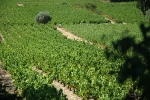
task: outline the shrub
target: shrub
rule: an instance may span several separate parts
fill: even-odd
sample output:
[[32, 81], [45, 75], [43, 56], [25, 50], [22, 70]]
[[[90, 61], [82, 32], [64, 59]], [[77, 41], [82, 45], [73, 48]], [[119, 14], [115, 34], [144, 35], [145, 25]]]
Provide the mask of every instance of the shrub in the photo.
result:
[[41, 24], [45, 24], [52, 20], [51, 16], [50, 16], [49, 12], [39, 12], [36, 16], [36, 18], [35, 19], [38, 24], [43, 23]]

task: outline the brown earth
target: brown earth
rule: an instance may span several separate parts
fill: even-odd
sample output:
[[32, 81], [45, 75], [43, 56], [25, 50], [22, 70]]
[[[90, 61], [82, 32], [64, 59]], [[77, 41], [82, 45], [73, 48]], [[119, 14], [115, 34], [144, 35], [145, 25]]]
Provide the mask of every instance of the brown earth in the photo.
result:
[[6, 43], [5, 39], [4, 39], [2, 34], [0, 32], [0, 40], [1, 40], [5, 43]]
[[88, 42], [88, 41], [84, 39], [77, 36], [63, 28], [57, 27], [57, 30], [60, 32], [69, 39], [80, 41]]
[[[69, 39], [80, 41], [88, 42], [88, 43], [92, 45], [94, 43], [90, 41], [88, 41], [86, 39], [79, 37], [76, 35], [75, 35], [72, 33], [63, 28], [57, 27], [57, 30], [60, 32]], [[105, 46], [101, 44], [97, 44], [98, 46], [98, 48], [100, 48], [104, 49], [105, 47]]]
[[13, 80], [10, 73], [9, 72], [2, 68], [2, 63], [0, 60], [0, 100], [23, 100], [23, 98], [17, 96], [17, 91], [15, 87], [13, 82], [15, 81]]

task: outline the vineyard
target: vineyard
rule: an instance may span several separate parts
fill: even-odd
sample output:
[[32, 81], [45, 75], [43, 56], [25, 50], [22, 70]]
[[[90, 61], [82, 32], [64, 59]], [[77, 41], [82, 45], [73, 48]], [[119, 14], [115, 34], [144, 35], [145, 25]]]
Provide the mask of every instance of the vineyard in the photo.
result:
[[[53, 80], [58, 80], [62, 83], [69, 86], [69, 88], [74, 88], [74, 93], [85, 100], [95, 98], [99, 100], [120, 100], [124, 98], [132, 87], [133, 82], [129, 79], [123, 84], [119, 84], [117, 78], [120, 70], [120, 66], [125, 62], [123, 57], [114, 61], [107, 59], [105, 53], [105, 49], [97, 47], [97, 44], [112, 48], [111, 43], [124, 37], [130, 36], [135, 37], [137, 43], [143, 40], [139, 27], [139, 22], [146, 22], [144, 16], [142, 16], [140, 11], [135, 7], [135, 2], [121, 3], [108, 3], [100, 2], [100, 0], [80, 0], [31, 0], [33, 1], [27, 0], [0, 0], [0, 22], [0, 59], [3, 68], [10, 72], [14, 81], [15, 86], [19, 92], [18, 91], [18, 96], [24, 97], [28, 100], [65, 100], [67, 99], [65, 95], [63, 95], [61, 91], [57, 91], [52, 84]], [[57, 24], [61, 24], [61, 28], [62, 27], [80, 37], [93, 42], [92, 45], [87, 42], [81, 41], [77, 41], [68, 39], [59, 32], [56, 27]], [[37, 24], [35, 20], [35, 15], [40, 12], [45, 11], [49, 12], [52, 17], [52, 21], [47, 24]], [[97, 4], [97, 9], [92, 11], [86, 8], [87, 3], [92, 4]], [[46, 74], [45, 76], [33, 70], [33, 66], [41, 70]], [[116, 22], [115, 24], [111, 24], [109, 20], [106, 20], [106, 17], [110, 18]], [[129, 10], [124, 10], [130, 8], [134, 11], [128, 16], [126, 16]], [[136, 90], [140, 94], [140, 90]], [[124, 21], [127, 24], [123, 24]]]
[[[138, 42], [142, 40], [142, 35], [138, 25], [137, 24], [133, 24], [127, 23], [129, 24], [113, 24], [115, 25], [111, 24], [100, 24], [96, 25], [92, 24], [84, 24], [72, 25], [74, 24], [68, 25], [63, 25], [64, 28], [79, 36], [95, 43], [97, 43], [102, 44], [106, 46], [110, 46], [112, 45], [111, 42], [115, 42], [115, 41], [128, 36], [135, 37], [136, 37], [136, 41]], [[135, 28], [130, 28], [133, 27]]]

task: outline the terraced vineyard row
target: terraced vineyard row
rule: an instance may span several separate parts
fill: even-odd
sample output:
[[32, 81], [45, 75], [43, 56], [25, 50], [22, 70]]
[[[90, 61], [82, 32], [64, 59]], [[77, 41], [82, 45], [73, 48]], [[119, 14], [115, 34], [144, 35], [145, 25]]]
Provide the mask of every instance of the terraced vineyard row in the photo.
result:
[[[120, 86], [117, 82], [116, 78], [118, 70], [120, 69], [113, 65], [119, 65], [122, 61], [118, 61], [115, 63], [110, 62], [105, 58], [103, 50], [97, 48], [97, 46], [92, 46], [83, 42], [79, 43], [75, 41], [69, 40], [56, 31], [51, 28], [47, 25], [46, 26], [40, 25], [41, 26], [36, 25], [32, 26], [19, 26], [23, 28], [19, 28], [17, 24], [14, 32], [12, 32], [11, 27], [9, 27], [7, 33], [3, 28], [2, 33], [6, 40], [7, 44], [1, 44], [2, 49], [0, 58], [4, 64], [3, 67], [9, 70], [13, 76], [17, 87], [22, 89], [26, 89], [28, 85], [24, 85], [27, 84], [32, 85], [36, 88], [40, 87], [41, 83], [37, 83], [37, 81], [43, 82], [41, 78], [39, 78], [37, 74], [31, 71], [31, 66], [36, 66], [41, 69], [50, 75], [44, 80], [52, 80], [56, 78], [60, 80], [64, 83], [76, 89], [75, 93], [84, 98], [89, 97], [97, 97], [101, 99], [116, 98], [121, 98], [127, 93], [129, 88], [131, 87], [128, 82], [124, 86]], [[16, 32], [20, 34], [21, 38], [19, 36], [11, 34]], [[28, 78], [31, 74], [36, 79]], [[113, 75], [109, 74], [112, 71], [117, 72]], [[47, 85], [48, 83], [42, 83]], [[119, 87], [115, 89], [113, 87]], [[121, 90], [124, 88], [124, 91]], [[50, 82], [50, 81], [46, 81], [46, 82]]]
[[[89, 33], [89, 35], [80, 34], [90, 40], [98, 42], [103, 44], [110, 45], [111, 41], [120, 38], [121, 36], [116, 37], [112, 38], [113, 33], [109, 34], [106, 40], [98, 39], [103, 37], [103, 33], [99, 36], [94, 34], [98, 32], [108, 32], [110, 31], [104, 30], [106, 26], [102, 26], [100, 25], [94, 26], [86, 24], [81, 24], [79, 23], [104, 23], [108, 22], [104, 17], [97, 14], [91, 12], [86, 9], [82, 9], [74, 7], [73, 3], [74, 4], [80, 0], [67, 2], [67, 0], [58, 1], [56, 2], [52, 0], [44, 1], [46, 0], [33, 0], [34, 2], [27, 0], [23, 0], [19, 3], [23, 4], [23, 6], [18, 6], [18, 0], [8, 1], [10, 0], [1, 0], [0, 2], [2, 6], [0, 6], [1, 9], [5, 9], [0, 11], [0, 32], [4, 38], [6, 42], [2, 41], [0, 43], [0, 59], [3, 63], [3, 68], [7, 69], [11, 73], [13, 78], [15, 81], [15, 86], [20, 90], [20, 95], [21, 95], [27, 98], [27, 100], [36, 100], [40, 99], [44, 100], [55, 99], [65, 100], [66, 98], [51, 85], [53, 79], [59, 80], [70, 87], [75, 89], [75, 93], [84, 99], [91, 98], [96, 98], [100, 100], [120, 100], [126, 96], [126, 95], [132, 87], [132, 83], [130, 79], [123, 84], [119, 84], [117, 80], [120, 69], [120, 65], [125, 61], [121, 58], [115, 61], [110, 61], [106, 58], [104, 49], [98, 48], [96, 44], [90, 45], [89, 43], [81, 42], [70, 40], [60, 34], [55, 28], [54, 24], [60, 24], [75, 33]], [[45, 25], [37, 25], [34, 20], [35, 15], [41, 11], [49, 11], [52, 16], [52, 22]], [[33, 65], [34, 66], [46, 73], [49, 76], [44, 76], [35, 71], [32, 70]], [[113, 31], [114, 26], [110, 25], [108, 30]], [[81, 25], [77, 26], [70, 25], [70, 27], [63, 24], [72, 24]], [[96, 32], [97, 27], [103, 28], [97, 31]], [[93, 37], [92, 35], [88, 32], [93, 32]], [[118, 25], [117, 27], [123, 27]], [[138, 38], [137, 41], [141, 41]], [[93, 2], [92, 0], [89, 2]]]
[[[71, 24], [67, 25], [63, 25], [64, 28], [80, 37], [84, 38], [89, 41], [93, 41], [91, 42], [102, 44], [106, 46], [111, 46], [113, 41], [114, 43], [115, 41], [126, 37], [129, 36], [135, 37], [137, 43], [143, 40], [142, 35], [140, 29], [139, 30], [139, 25], [135, 24], [131, 24], [129, 23], [125, 25], [121, 24], [100, 24], [96, 25], [92, 24], [82, 24], [84, 23], [76, 25]], [[134, 28], [131, 28], [132, 27]]]
[[[43, 1], [43, 3], [42, 4], [38, 2], [42, 2], [42, 1], [37, 1], [33, 3], [29, 1], [23, 1], [20, 3], [24, 5], [23, 7], [16, 4], [18, 3], [17, 0], [14, 0], [14, 2], [10, 2], [7, 0], [6, 1], [2, 0], [1, 2], [3, 3], [4, 1], [3, 7], [2, 5], [1, 9], [6, 9], [1, 11], [1, 12], [3, 16], [2, 16], [4, 20], [4, 24], [8, 24], [7, 23], [12, 25], [13, 24], [32, 24], [34, 23], [34, 19], [35, 15], [41, 11], [46, 11], [50, 12], [51, 15], [53, 20], [52, 21], [51, 23], [55, 24], [66, 23], [64, 24], [72, 23], [76, 24], [83, 23], [88, 23], [97, 22], [102, 23], [109, 22], [103, 18], [105, 17], [98, 16], [100, 15], [93, 14], [88, 11], [85, 9], [77, 9], [73, 7], [72, 6], [72, 5], [68, 3], [68, 4], [61, 1], [57, 2], [59, 3], [55, 3], [53, 4], [49, 2], [53, 2], [52, 0], [46, 1], [48, 2]], [[63, 8], [63, 13], [62, 11]]]

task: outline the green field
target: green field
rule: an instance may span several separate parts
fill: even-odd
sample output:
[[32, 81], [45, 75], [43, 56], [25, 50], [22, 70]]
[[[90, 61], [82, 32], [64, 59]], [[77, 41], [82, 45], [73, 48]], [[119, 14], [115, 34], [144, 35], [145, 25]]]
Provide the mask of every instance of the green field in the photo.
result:
[[[65, 97], [59, 94], [54, 88], [51, 83], [55, 78], [66, 84], [70, 86], [75, 88], [75, 94], [81, 97], [85, 100], [89, 97], [95, 97], [99, 100], [119, 100], [123, 99], [132, 87], [133, 82], [129, 79], [123, 84], [119, 84], [117, 79], [120, 68], [124, 61], [122, 58], [115, 61], [108, 60], [105, 54], [105, 50], [97, 47], [97, 44], [102, 44], [102, 45], [111, 47], [112, 43], [113, 42], [128, 36], [135, 37], [137, 43], [143, 40], [139, 27], [139, 23], [146, 21], [140, 10], [136, 8], [136, 2], [113, 3], [101, 2], [97, 0], [76, 0], [21, 0], [23, 1], [16, 0], [0, 0], [0, 22], [0, 34], [2, 34], [6, 42], [6, 43], [0, 39], [0, 61], [2, 61], [3, 65], [2, 67], [9, 71], [15, 81], [15, 86], [22, 91], [19, 95], [26, 97], [27, 100], [65, 100]], [[94, 43], [93, 45], [84, 42], [80, 42], [68, 39], [56, 30], [55, 24], [61, 24], [63, 28], [85, 39]], [[45, 11], [49, 12], [52, 17], [52, 21], [47, 24], [43, 25], [43, 24], [38, 25], [35, 21], [35, 15], [40, 12]], [[88, 3], [96, 4], [97, 7], [95, 11], [91, 11], [84, 6]], [[35, 66], [43, 71], [49, 75], [44, 76], [32, 70], [32, 66]], [[104, 18], [107, 17], [117, 22], [114, 25]], [[18, 6], [17, 3], [23, 4], [23, 6]], [[121, 23], [126, 21], [126, 24]]]
[[143, 40], [141, 32], [139, 28], [139, 25], [135, 24], [131, 24], [130, 23], [126, 24], [113, 24], [115, 25], [111, 24], [97, 24], [99, 25], [91, 24], [80, 24], [76, 25], [72, 24], [66, 25], [68, 24], [63, 25], [64, 28], [70, 31], [78, 36], [79, 36], [95, 43], [102, 44], [106, 46], [108, 45], [108, 46], [112, 45], [111, 43], [115, 41], [128, 36], [135, 37], [136, 37], [136, 39], [137, 43], [141, 41], [142, 40]]

